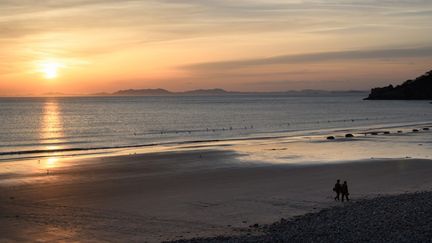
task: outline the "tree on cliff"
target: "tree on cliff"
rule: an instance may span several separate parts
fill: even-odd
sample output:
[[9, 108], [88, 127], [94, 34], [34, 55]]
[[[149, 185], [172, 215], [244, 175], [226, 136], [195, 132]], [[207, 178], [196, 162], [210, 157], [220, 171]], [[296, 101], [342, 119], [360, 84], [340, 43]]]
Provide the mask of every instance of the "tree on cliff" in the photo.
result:
[[403, 84], [395, 86], [391, 85], [385, 87], [377, 88], [372, 88], [370, 95], [365, 99], [370, 100], [432, 100], [432, 70], [413, 80], [406, 80]]

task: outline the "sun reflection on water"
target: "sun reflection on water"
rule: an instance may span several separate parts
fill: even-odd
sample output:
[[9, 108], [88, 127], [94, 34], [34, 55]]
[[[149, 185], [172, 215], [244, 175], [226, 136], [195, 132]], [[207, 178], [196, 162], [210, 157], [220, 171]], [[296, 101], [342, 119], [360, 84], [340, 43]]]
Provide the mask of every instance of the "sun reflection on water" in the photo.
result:
[[44, 103], [43, 110], [43, 114], [40, 131], [40, 137], [42, 145], [44, 145], [44, 149], [48, 151], [56, 151], [55, 155], [50, 153], [47, 159], [41, 161], [44, 168], [48, 170], [59, 166], [59, 157], [58, 150], [64, 148], [64, 133], [62, 117], [61, 111], [59, 103], [57, 99], [50, 98]]
[[61, 111], [59, 107], [58, 101], [55, 99], [50, 99], [45, 102], [43, 109], [43, 116], [41, 126], [41, 131], [40, 136], [43, 144], [45, 144], [45, 150], [57, 150], [63, 148], [61, 144], [63, 141], [63, 122], [61, 116]]

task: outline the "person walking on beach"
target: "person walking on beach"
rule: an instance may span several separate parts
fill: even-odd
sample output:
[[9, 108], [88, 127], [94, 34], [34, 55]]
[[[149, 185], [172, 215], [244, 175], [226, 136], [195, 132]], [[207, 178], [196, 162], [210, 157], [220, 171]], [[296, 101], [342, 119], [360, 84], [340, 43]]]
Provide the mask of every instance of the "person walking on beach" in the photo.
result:
[[334, 200], [339, 201], [340, 199], [341, 187], [340, 181], [339, 178], [334, 186], [333, 190], [336, 194], [335, 198], [334, 199]]
[[341, 187], [342, 201], [343, 202], [344, 200], [344, 196], [347, 202], [348, 200], [349, 202], [349, 197], [348, 197], [349, 195], [348, 186], [346, 181], [345, 180]]

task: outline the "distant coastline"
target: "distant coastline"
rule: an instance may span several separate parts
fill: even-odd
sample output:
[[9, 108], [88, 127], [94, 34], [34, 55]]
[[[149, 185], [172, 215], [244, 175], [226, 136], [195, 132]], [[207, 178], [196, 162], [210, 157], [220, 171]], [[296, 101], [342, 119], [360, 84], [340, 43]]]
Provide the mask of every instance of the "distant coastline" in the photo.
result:
[[99, 96], [161, 96], [204, 96], [209, 95], [213, 96], [222, 95], [252, 95], [256, 94], [273, 95], [321, 95], [339, 93], [363, 93], [367, 91], [337, 91], [315, 90], [305, 90], [295, 91], [297, 90], [274, 92], [251, 92], [231, 91], [227, 91], [223, 89], [218, 88], [212, 89], [201, 89], [179, 92], [167, 91], [169, 90], [158, 88], [160, 89], [136, 89], [120, 90], [113, 93], [94, 94], [92, 95]]
[[289, 96], [322, 95], [345, 94], [367, 94], [369, 91], [357, 90], [343, 90], [339, 91], [307, 89], [303, 90], [272, 91], [262, 92], [228, 91], [220, 88], [208, 89], [201, 89], [186, 91], [170, 91], [166, 89], [158, 88], [154, 89], [131, 89], [119, 90], [111, 93], [109, 92], [103, 92], [87, 94], [72, 94], [57, 92], [52, 92], [40, 94], [15, 95], [5, 96], [0, 96], [5, 98], [10, 97], [108, 97], [137, 96], [135, 97], [144, 96], [218, 96], [241, 95], [272, 95]]

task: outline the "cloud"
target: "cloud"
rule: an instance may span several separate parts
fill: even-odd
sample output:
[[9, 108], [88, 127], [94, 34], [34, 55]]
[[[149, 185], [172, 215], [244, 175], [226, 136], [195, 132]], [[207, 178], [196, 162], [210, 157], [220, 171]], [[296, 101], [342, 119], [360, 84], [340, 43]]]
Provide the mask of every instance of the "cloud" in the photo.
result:
[[319, 89], [327, 87], [338, 87], [345, 86], [349, 87], [353, 84], [350, 81], [348, 84], [346, 80], [264, 80], [266, 81], [249, 82], [246, 86], [255, 88], [258, 90], [266, 89], [274, 91], [275, 90], [285, 90], [292, 89], [290, 90], [307, 89]]
[[[320, 28], [342, 28], [347, 29], [358, 26], [360, 22], [366, 25], [376, 17], [393, 19], [397, 20], [404, 16], [394, 16], [390, 15], [404, 11], [413, 15], [428, 8], [432, 8], [432, 4], [425, 1], [322, 1], [248, 0], [239, 0], [235, 1], [221, 0], [150, 0], [146, 1], [130, 0], [121, 1], [109, 0], [67, 0], [63, 1], [41, 0], [37, 4], [29, 0], [18, 1], [6, 0], [0, 1], [0, 28], [2, 32], [0, 38], [15, 37], [53, 31], [66, 31], [80, 29], [103, 28], [115, 28], [132, 29], [136, 32], [140, 32], [146, 35], [171, 34], [181, 38], [185, 36], [210, 35], [225, 33], [262, 32], [282, 30], [291, 31], [300, 29], [304, 31]], [[369, 19], [364, 18], [366, 10]]]
[[405, 11], [397, 12], [393, 12], [388, 15], [390, 15], [406, 17], [429, 17], [429, 19], [432, 15], [432, 9], [422, 9], [420, 10]]
[[[265, 78], [266, 73], [274, 73], [272, 78], [279, 79], [317, 75], [312, 73], [287, 73], [300, 67], [284, 68], [278, 67], [259, 70], [237, 70], [245, 67], [300, 63], [325, 63], [329, 61], [392, 58], [431, 57], [430, 47], [419, 48], [370, 50], [374, 46], [402, 46], [409, 47], [429, 45], [432, 40], [431, 21], [432, 1], [428, 0], [207, 0], [21, 0], [0, 0], [0, 75], [29, 68], [29, 62], [50, 56], [71, 60], [80, 59], [94, 61], [95, 70], [117, 62], [119, 57], [129, 56], [134, 63], [144, 62], [155, 63], [151, 59], [167, 59], [153, 68], [159, 73], [178, 72], [172, 67], [180, 67], [189, 75], [200, 79], [204, 84], [208, 79], [255, 80], [261, 75]], [[298, 50], [299, 55], [280, 55], [282, 50]], [[147, 75], [141, 70], [135, 70], [134, 76]], [[245, 57], [263, 56], [263, 52], [270, 57], [250, 59]], [[214, 60], [224, 60], [230, 56], [233, 61], [207, 62]], [[303, 53], [306, 49], [312, 53]], [[336, 50], [331, 53], [324, 50]], [[212, 59], [212, 53], [218, 56]], [[359, 46], [366, 49], [358, 50]], [[118, 71], [119, 75], [126, 75]]]
[[200, 63], [184, 66], [181, 68], [197, 71], [205, 71], [229, 69], [235, 69], [253, 66], [284, 64], [309, 63], [316, 63], [330, 61], [350, 60], [371, 59], [388, 59], [428, 57], [432, 57], [432, 47], [423, 47], [419, 48], [393, 49], [358, 50], [339, 51], [329, 52], [323, 52], [292, 55], [283, 55], [264, 58], [234, 60], [230, 61]]

